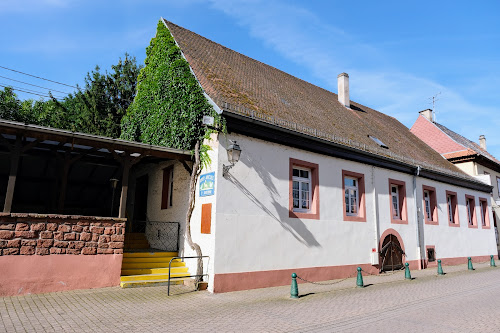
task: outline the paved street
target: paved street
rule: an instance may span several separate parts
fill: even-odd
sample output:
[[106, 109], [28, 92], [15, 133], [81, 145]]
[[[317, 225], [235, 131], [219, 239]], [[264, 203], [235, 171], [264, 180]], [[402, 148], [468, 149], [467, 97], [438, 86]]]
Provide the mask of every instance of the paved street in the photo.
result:
[[466, 265], [444, 267], [446, 276], [436, 276], [434, 268], [421, 271], [412, 271], [413, 281], [404, 281], [404, 272], [379, 276], [364, 276], [365, 288], [355, 288], [355, 279], [351, 278], [331, 285], [299, 284], [300, 300], [289, 299], [290, 286], [220, 294], [211, 294], [207, 292], [186, 292], [180, 289], [174, 289], [175, 295], [167, 297], [167, 287], [155, 287], [130, 289], [108, 288], [0, 298], [0, 331], [13, 332], [170, 332], [184, 331], [208, 332], [378, 332], [402, 330], [409, 332], [499, 332], [500, 326], [500, 268], [489, 268], [487, 263], [475, 264], [476, 271], [468, 272]]

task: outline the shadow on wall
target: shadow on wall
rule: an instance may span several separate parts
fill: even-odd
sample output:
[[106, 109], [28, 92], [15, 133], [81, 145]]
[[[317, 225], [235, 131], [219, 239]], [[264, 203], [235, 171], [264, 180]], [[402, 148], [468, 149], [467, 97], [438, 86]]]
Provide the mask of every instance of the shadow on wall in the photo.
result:
[[282, 207], [276, 199], [279, 194], [270, 177], [268, 172], [261, 165], [261, 163], [254, 163], [248, 155], [243, 159], [239, 160], [256, 171], [268, 190], [273, 205], [278, 213], [278, 217], [270, 210], [240, 182], [233, 176], [229, 172], [225, 178], [232, 183], [247, 197], [258, 207], [269, 216], [280, 224], [285, 230], [289, 232], [301, 243], [309, 247], [319, 247], [321, 246], [315, 238], [313, 234], [309, 231], [304, 223], [299, 218], [290, 220], [288, 207]]

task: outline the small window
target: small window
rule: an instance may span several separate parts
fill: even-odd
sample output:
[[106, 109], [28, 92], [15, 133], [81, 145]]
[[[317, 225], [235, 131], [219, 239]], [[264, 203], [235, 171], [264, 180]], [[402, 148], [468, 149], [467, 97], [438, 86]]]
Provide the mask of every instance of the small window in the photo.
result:
[[423, 192], [424, 212], [425, 224], [438, 224], [437, 204], [436, 193], [435, 188], [430, 186], [423, 185]]
[[428, 262], [434, 262], [436, 260], [435, 253], [435, 249], [431, 247], [428, 247], [427, 250], [427, 256]]
[[487, 199], [483, 198], [479, 198], [481, 213], [481, 224], [483, 228], [489, 228], [490, 226], [489, 218], [488, 203]]
[[458, 227], [459, 225], [458, 213], [457, 204], [457, 196], [456, 192], [446, 191], [447, 202], [448, 220], [450, 226]]
[[298, 218], [319, 219], [319, 197], [318, 174], [319, 168], [317, 164], [290, 158], [290, 170], [289, 217]]
[[391, 206], [391, 223], [402, 223], [407, 224], [406, 207], [406, 193], [405, 182], [391, 179], [389, 179], [389, 186]]
[[173, 165], [163, 169], [162, 197], [161, 200], [161, 209], [167, 209], [172, 206], [173, 202]]
[[468, 223], [469, 227], [477, 227], [477, 223], [475, 211], [475, 199], [473, 196], [467, 195], [465, 197], [466, 203], [466, 207]]
[[395, 219], [401, 219], [400, 205], [399, 200], [399, 190], [398, 186], [394, 185], [391, 185], [391, 189], [392, 207], [392, 217]]
[[498, 194], [500, 197], [500, 179], [498, 176], [497, 178], [497, 186]]
[[366, 222], [365, 209], [365, 202], [364, 195], [365, 197], [364, 175], [362, 174], [344, 170], [342, 170], [342, 176], [344, 195], [344, 200], [343, 204], [344, 212], [344, 221], [351, 221]]
[[381, 147], [383, 148], [387, 148], [388, 150], [388, 146], [384, 144], [381, 140], [376, 137], [369, 135], [367, 136], [371, 139]]

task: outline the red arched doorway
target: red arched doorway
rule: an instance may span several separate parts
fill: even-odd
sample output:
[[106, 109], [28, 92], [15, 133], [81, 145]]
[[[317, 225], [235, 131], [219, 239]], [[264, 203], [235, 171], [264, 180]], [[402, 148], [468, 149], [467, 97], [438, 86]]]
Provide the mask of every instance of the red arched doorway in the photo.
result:
[[405, 256], [404, 247], [400, 235], [394, 230], [390, 229], [383, 233], [381, 238], [380, 251], [380, 265], [381, 271], [392, 271], [397, 270], [403, 268], [404, 256]]

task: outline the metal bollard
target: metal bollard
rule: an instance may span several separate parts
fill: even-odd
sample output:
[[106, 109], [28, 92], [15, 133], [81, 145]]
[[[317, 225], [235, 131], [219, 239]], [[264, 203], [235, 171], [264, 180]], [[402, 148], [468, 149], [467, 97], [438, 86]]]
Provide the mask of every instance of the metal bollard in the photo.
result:
[[413, 279], [411, 277], [411, 275], [409, 267], [409, 263], [405, 263], [405, 279], [409, 280]]
[[296, 273], [292, 273], [292, 278], [291, 287], [290, 298], [296, 299], [299, 298], [298, 293], [298, 287], [297, 280], [296, 281], [297, 274]]
[[361, 267], [357, 267], [357, 277], [356, 286], [362, 288], [364, 287], [363, 278], [361, 272], [362, 271]]
[[494, 255], [490, 255], [490, 266], [492, 267], [496, 267], [495, 261], [494, 259]]
[[474, 270], [473, 265], [471, 259], [471, 257], [468, 257], [468, 270]]
[[438, 262], [437, 273], [439, 275], [444, 275], [443, 269], [442, 268], [441, 261], [439, 258]]

